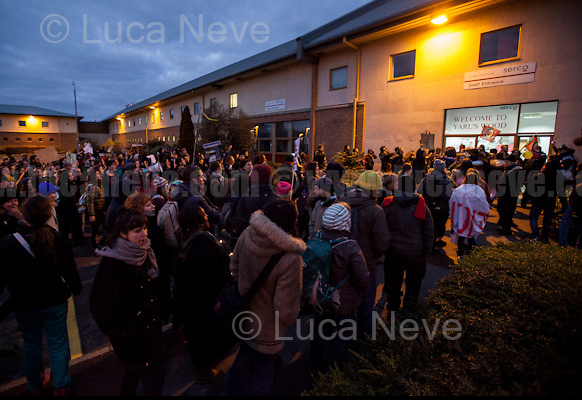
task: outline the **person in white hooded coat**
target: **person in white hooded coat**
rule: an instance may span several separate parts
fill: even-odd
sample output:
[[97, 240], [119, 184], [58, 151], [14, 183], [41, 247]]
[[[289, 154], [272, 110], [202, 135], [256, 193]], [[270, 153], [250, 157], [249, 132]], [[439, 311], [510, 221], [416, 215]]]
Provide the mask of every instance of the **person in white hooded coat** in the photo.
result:
[[490, 208], [486, 193], [479, 185], [479, 173], [474, 169], [469, 169], [466, 174], [462, 185], [454, 190], [449, 202], [452, 235], [451, 240], [458, 245], [458, 256], [461, 257], [469, 254], [476, 243], [476, 239], [484, 230], [490, 210]]

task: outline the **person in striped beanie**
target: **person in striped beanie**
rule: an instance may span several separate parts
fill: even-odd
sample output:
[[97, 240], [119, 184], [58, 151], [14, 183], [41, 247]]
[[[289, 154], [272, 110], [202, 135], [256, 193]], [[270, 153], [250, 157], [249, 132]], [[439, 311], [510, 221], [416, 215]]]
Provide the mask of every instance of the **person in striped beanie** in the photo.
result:
[[[336, 363], [341, 364], [344, 360], [348, 349], [357, 338], [343, 338], [339, 335], [333, 335], [334, 326], [357, 326], [357, 311], [362, 299], [363, 294], [367, 292], [370, 277], [363, 254], [358, 243], [351, 237], [351, 217], [350, 206], [346, 203], [340, 202], [329, 206], [323, 215], [321, 239], [332, 243], [332, 252], [330, 268], [329, 284], [334, 287], [339, 287], [336, 292], [339, 296], [323, 305], [323, 310], [321, 314], [315, 313], [316, 334], [311, 349], [311, 358], [314, 366], [322, 370]], [[325, 323], [331, 320], [335, 321], [336, 325]]]

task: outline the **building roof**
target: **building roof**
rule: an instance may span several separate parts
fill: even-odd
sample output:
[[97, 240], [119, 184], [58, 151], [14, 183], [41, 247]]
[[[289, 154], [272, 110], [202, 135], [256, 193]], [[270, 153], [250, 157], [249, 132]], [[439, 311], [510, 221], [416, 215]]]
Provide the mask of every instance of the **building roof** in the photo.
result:
[[397, 19], [413, 12], [417, 11], [435, 4], [442, 3], [444, 0], [375, 0], [350, 13], [343, 16], [309, 33], [302, 37], [304, 46], [307, 49], [354, 34], [360, 31]]
[[[8, 105], [0, 104], [0, 114], [21, 115], [43, 116], [60, 117], [75, 118], [75, 115], [73, 115], [57, 111], [32, 106], [14, 105]], [[84, 118], [79, 116], [78, 118], [80, 119]]]
[[297, 57], [298, 51], [298, 41], [305, 50], [339, 40], [345, 36], [366, 30], [430, 6], [444, 2], [444, 0], [375, 0], [362, 7], [319, 28], [301, 37], [218, 70], [164, 92], [119, 111], [103, 120], [107, 121], [113, 119], [122, 114], [130, 113], [164, 100], [192, 91], [236, 75], [293, 57]]

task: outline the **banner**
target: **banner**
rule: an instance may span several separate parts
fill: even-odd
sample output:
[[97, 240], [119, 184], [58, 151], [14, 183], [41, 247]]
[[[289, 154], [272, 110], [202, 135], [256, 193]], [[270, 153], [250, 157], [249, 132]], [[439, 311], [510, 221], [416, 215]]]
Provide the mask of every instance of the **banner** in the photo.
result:
[[501, 132], [501, 131], [492, 127], [488, 126], [484, 126], [481, 134], [480, 137], [492, 143], [495, 139]]
[[533, 138], [526, 144], [524, 148], [525, 148], [532, 153], [533, 153], [533, 157], [538, 160], [541, 159], [542, 151], [540, 146], [539, 146], [537, 134], [535, 134]]
[[301, 141], [301, 138], [299, 138], [295, 140], [294, 145], [295, 146], [294, 153], [293, 169], [294, 171], [298, 171], [298, 159]]

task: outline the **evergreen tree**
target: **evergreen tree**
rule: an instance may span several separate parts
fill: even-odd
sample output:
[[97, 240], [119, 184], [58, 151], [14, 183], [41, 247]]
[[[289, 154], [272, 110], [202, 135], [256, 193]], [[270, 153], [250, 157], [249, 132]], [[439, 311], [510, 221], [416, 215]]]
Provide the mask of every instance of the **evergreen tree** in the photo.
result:
[[194, 146], [195, 141], [194, 134], [194, 126], [192, 118], [189, 107], [185, 105], [181, 118], [180, 131], [180, 135], [178, 143], [178, 149], [185, 149], [193, 160]]

